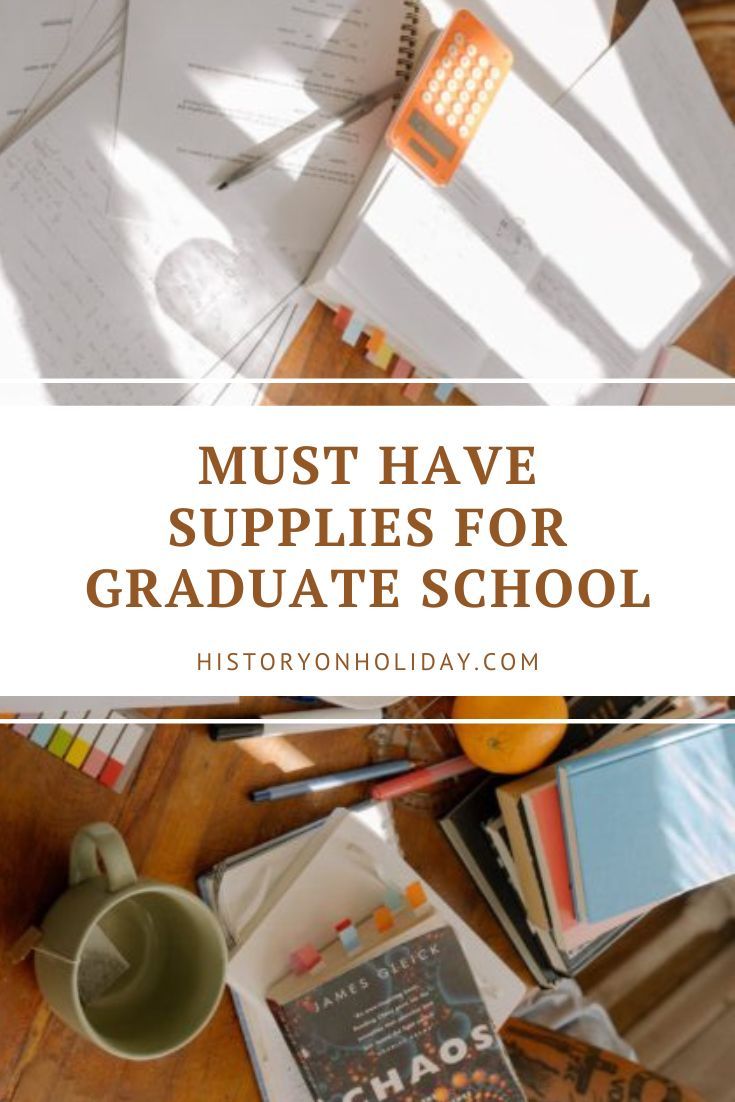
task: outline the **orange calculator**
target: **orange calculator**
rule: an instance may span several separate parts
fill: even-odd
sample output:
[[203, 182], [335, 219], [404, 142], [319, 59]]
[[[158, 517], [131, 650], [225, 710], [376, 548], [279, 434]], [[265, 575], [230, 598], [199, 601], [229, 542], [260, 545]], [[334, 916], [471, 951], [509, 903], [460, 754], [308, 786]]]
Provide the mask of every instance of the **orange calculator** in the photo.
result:
[[438, 38], [396, 112], [386, 136], [389, 145], [431, 182], [438, 186], [446, 185], [451, 179], [513, 63], [513, 56], [509, 48], [468, 10], [459, 10]]

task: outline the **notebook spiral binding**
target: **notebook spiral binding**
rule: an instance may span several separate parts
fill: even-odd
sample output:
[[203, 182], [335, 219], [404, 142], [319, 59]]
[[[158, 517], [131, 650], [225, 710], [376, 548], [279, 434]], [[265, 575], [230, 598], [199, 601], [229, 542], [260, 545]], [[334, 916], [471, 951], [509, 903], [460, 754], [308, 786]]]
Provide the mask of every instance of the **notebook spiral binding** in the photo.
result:
[[421, 8], [419, 0], [403, 0], [405, 11], [405, 16], [401, 28], [397, 57], [395, 77], [403, 79], [407, 84], [411, 78], [416, 58]]

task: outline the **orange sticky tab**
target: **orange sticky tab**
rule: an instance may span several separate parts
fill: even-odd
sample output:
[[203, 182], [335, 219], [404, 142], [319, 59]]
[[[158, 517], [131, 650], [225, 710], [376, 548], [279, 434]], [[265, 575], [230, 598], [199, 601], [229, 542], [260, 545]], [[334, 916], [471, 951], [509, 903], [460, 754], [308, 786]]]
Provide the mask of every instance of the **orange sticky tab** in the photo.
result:
[[376, 928], [380, 933], [386, 932], [393, 927], [394, 923], [393, 914], [387, 906], [380, 906], [374, 913], [374, 920]]
[[369, 353], [378, 353], [382, 347], [385, 341], [385, 332], [379, 329], [373, 329], [369, 337], [366, 348]]
[[421, 883], [417, 881], [409, 885], [405, 891], [406, 900], [413, 909], [417, 909], [427, 903], [427, 897], [424, 889]]

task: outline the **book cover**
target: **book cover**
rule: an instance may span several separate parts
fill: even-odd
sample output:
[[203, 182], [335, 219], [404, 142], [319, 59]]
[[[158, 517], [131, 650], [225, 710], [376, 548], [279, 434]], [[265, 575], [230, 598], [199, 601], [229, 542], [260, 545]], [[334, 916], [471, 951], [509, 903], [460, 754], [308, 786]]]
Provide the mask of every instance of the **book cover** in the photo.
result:
[[639, 910], [594, 923], [580, 921], [575, 913], [560, 801], [556, 782], [551, 782], [521, 797], [538, 863], [546, 900], [550, 909], [553, 933], [560, 947], [567, 952], [573, 952], [594, 940], [639, 917], [643, 912]]
[[735, 727], [726, 724], [712, 723], [676, 726], [629, 745], [616, 746], [558, 766], [558, 776], [577, 915], [593, 923], [655, 903], [735, 873]]
[[524, 1096], [502, 1046], [495, 1033], [484, 1002], [454, 930], [441, 925], [391, 947], [331, 979], [316, 985], [293, 1000], [280, 1003], [269, 997], [270, 1006], [317, 1102], [380, 1102], [387, 1097], [398, 1102], [523, 1102]]

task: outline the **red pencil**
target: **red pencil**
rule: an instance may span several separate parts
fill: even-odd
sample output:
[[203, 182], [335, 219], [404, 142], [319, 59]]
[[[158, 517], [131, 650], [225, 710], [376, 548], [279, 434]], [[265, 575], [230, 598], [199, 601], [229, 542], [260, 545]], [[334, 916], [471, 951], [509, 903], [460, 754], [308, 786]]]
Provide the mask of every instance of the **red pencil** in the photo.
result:
[[461, 755], [389, 780], [374, 786], [371, 791], [372, 798], [376, 800], [389, 800], [430, 786], [439, 782], [474, 770], [479, 768], [467, 756]]

